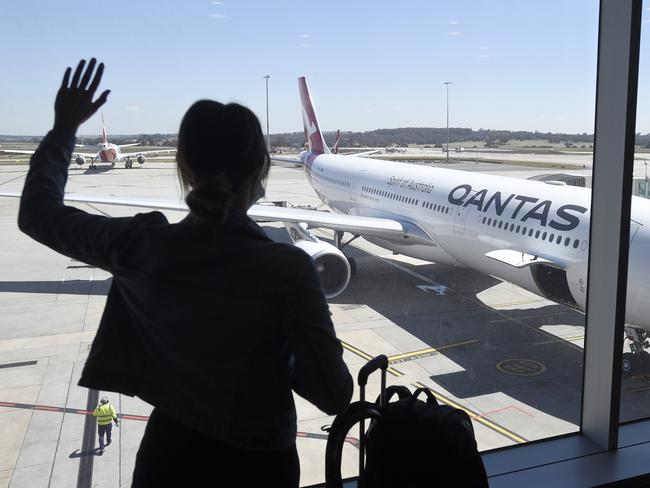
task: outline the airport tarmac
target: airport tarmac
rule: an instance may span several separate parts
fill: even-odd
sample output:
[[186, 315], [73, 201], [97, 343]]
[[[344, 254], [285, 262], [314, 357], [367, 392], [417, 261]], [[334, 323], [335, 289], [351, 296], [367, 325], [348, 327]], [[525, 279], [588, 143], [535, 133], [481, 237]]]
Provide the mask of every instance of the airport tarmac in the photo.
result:
[[[387, 383], [430, 387], [440, 402], [464, 408], [472, 418], [480, 450], [491, 450], [579, 430], [584, 316], [576, 311], [549, 301], [506, 282], [469, 270], [436, 264], [396, 255], [358, 238], [344, 250], [357, 261], [357, 271], [347, 291], [329, 302], [336, 331], [344, 346], [344, 358], [354, 377], [369, 357], [384, 353], [392, 359]], [[110, 274], [54, 253], [20, 233], [16, 225], [18, 200], [0, 198], [0, 433], [0, 487], [103, 487], [130, 486], [135, 457], [152, 406], [136, 398], [77, 387], [77, 382], [100, 319], [110, 281]], [[68, 191], [127, 197], [178, 198], [178, 183], [172, 164], [148, 163], [144, 167], [131, 169], [99, 167], [94, 170], [71, 168]], [[321, 428], [333, 420], [297, 396], [299, 434], [297, 442], [301, 465], [301, 487], [323, 482], [326, 434]], [[265, 199], [319, 207], [320, 203], [300, 169], [285, 165], [273, 167]], [[94, 418], [88, 415], [102, 395], [107, 395], [121, 415], [120, 427], [113, 430], [113, 442], [100, 457], [95, 449], [98, 445]], [[624, 384], [626, 398], [632, 398], [627, 414], [641, 414], [650, 397], [648, 382], [639, 377]], [[0, 167], [0, 189], [20, 192], [27, 167], [4, 165]], [[344, 452], [343, 476], [355, 476], [357, 468], [356, 431], [352, 431]], [[125, 207], [78, 204], [84, 211], [122, 217], [135, 212]], [[260, 224], [273, 239], [289, 241], [283, 225], [264, 223]], [[369, 398], [374, 398], [379, 388], [376, 374], [369, 385]], [[165, 212], [171, 222], [184, 218], [183, 212]], [[497, 172], [513, 171], [513, 177], [522, 168], [500, 166]], [[487, 171], [491, 165], [476, 164], [470, 170]], [[317, 231], [326, 240], [332, 233]]]

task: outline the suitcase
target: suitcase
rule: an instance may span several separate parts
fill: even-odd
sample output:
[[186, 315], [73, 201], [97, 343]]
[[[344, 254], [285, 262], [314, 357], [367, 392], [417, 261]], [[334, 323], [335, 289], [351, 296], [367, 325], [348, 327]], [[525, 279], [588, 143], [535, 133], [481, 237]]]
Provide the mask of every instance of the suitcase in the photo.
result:
[[[329, 430], [325, 462], [326, 488], [342, 488], [341, 465], [343, 447], [350, 429], [358, 422], [360, 427], [359, 435], [358, 488], [388, 487], [403, 488], [435, 486], [488, 487], [487, 478], [483, 464], [477, 449], [470, 417], [463, 410], [439, 404], [431, 391], [425, 388], [419, 388], [413, 393], [405, 386], [394, 385], [386, 388], [386, 373], [389, 363], [385, 355], [380, 355], [369, 361], [359, 372], [360, 400], [350, 404], [346, 410], [335, 418]], [[369, 376], [378, 369], [382, 372], [380, 393], [375, 402], [366, 401], [366, 387]], [[422, 393], [426, 397], [425, 401], [417, 399]], [[399, 398], [395, 403], [390, 401], [395, 395]], [[366, 420], [371, 421], [366, 432]]]

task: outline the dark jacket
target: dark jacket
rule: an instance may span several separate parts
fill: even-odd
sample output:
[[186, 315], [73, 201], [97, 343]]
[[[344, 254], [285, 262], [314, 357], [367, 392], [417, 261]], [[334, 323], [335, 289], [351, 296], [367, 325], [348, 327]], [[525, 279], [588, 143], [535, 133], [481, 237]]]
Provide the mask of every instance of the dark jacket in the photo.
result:
[[342, 411], [351, 398], [352, 383], [311, 258], [296, 247], [270, 240], [259, 226], [243, 213], [232, 210], [223, 224], [191, 214], [177, 224], [170, 224], [160, 212], [141, 213], [132, 217], [114, 218], [92, 215], [62, 203], [75, 136], [48, 133], [32, 158], [21, 201], [18, 223], [21, 230], [36, 240], [65, 255], [113, 273], [105, 309], [79, 384], [86, 387], [138, 396], [178, 422], [228, 444], [245, 449], [270, 450], [287, 448], [295, 442], [296, 416], [291, 389], [330, 415]]

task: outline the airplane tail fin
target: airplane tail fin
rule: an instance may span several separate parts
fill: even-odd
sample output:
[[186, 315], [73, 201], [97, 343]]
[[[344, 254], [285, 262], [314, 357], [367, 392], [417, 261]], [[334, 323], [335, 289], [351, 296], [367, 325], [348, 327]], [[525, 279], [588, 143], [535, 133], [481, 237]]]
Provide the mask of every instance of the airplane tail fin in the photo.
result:
[[106, 144], [107, 142], [107, 136], [103, 112], [101, 116], [102, 120], [102, 143]]
[[332, 153], [337, 154], [338, 154], [340, 139], [340, 130], [337, 130], [335, 141], [332, 147]]
[[305, 77], [298, 78], [299, 84], [299, 89], [302, 107], [303, 124], [307, 135], [308, 148], [312, 153], [321, 154], [330, 154], [331, 152], [324, 140], [323, 136], [320, 129], [314, 109]]

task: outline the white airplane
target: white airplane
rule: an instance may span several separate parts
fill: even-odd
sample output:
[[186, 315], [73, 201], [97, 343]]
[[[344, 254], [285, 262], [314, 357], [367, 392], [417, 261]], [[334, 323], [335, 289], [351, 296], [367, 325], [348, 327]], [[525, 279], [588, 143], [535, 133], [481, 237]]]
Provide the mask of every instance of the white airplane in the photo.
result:
[[[136, 146], [140, 143], [117, 145], [108, 142], [107, 134], [103, 116], [102, 114], [102, 140], [97, 146], [98, 152], [95, 153], [73, 152], [72, 157], [77, 165], [82, 166], [90, 159], [90, 168], [94, 168], [97, 161], [105, 163], [110, 163], [113, 167], [117, 161], [125, 161], [125, 168], [133, 168], [133, 159], [142, 166], [146, 161], [146, 155], [151, 154], [166, 153], [175, 152], [175, 149], [167, 149], [144, 151], [129, 153], [122, 153], [120, 148]], [[35, 151], [23, 150], [0, 150], [5, 153], [28, 154], [33, 154]], [[87, 147], [89, 146], [77, 145], [77, 147]]]
[[[305, 79], [300, 77], [299, 86], [304, 126], [308, 137], [308, 148], [296, 159], [272, 157], [277, 160], [301, 164], [314, 191], [334, 212], [253, 204], [247, 213], [253, 220], [283, 222], [294, 244], [309, 254], [314, 261], [326, 295], [330, 298], [342, 293], [348, 285], [355, 265], [341, 250], [358, 236], [394, 252], [428, 261], [466, 267], [506, 280], [551, 300], [584, 311], [586, 305], [588, 249], [591, 191], [557, 182], [542, 182], [370, 159], [356, 155], [333, 154], [324, 142]], [[626, 333], [632, 352], [624, 354], [623, 369], [628, 374], [635, 369], [644, 350], [649, 347], [650, 311], [650, 277], [646, 265], [650, 250], [650, 200], [632, 196], [630, 245], [626, 321]], [[187, 210], [185, 203], [77, 195], [66, 195], [68, 201], [109, 204], [173, 210]], [[310, 232], [314, 227], [334, 230], [334, 244], [323, 241]], [[351, 233], [353, 238], [343, 243], [344, 233]], [[20, 196], [15, 193], [0, 192], [0, 196]]]

